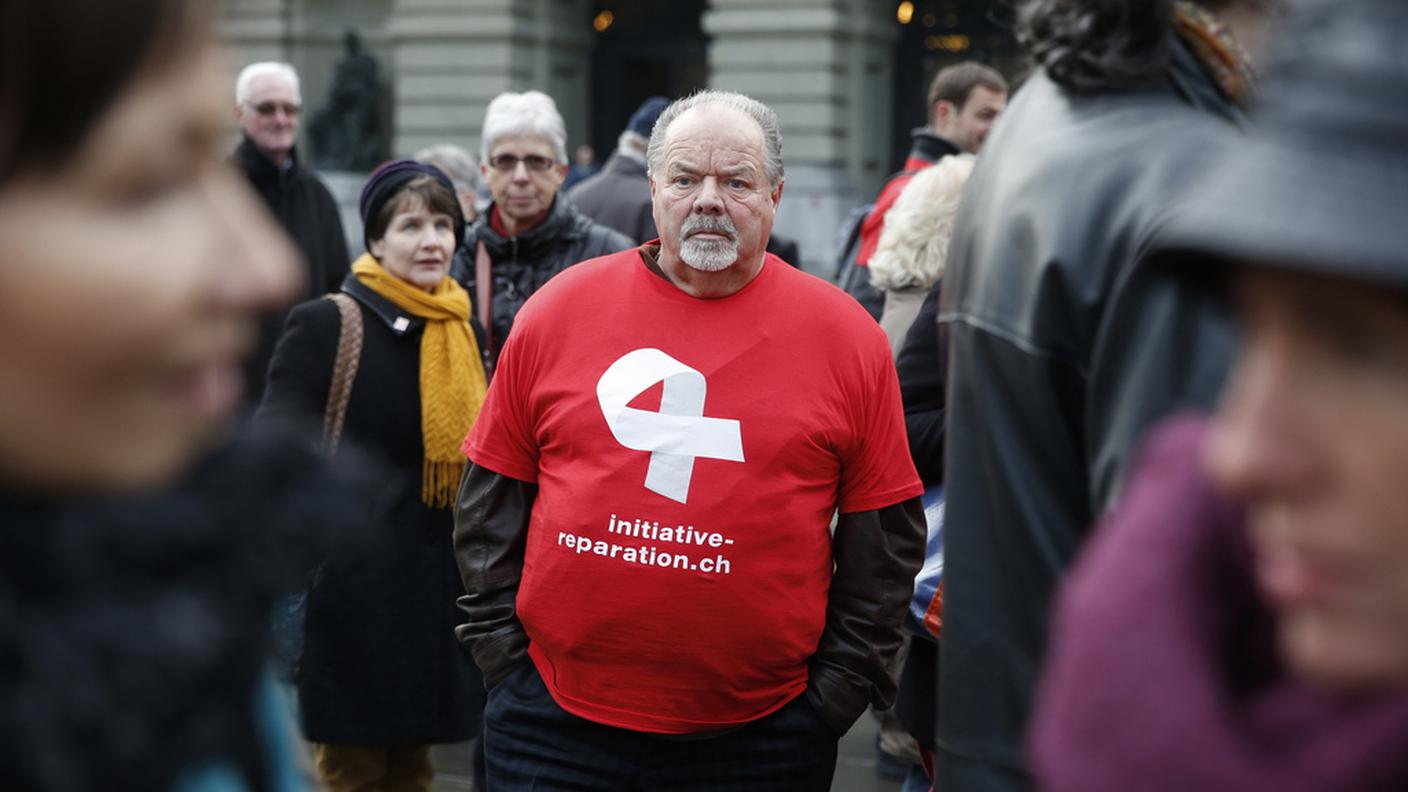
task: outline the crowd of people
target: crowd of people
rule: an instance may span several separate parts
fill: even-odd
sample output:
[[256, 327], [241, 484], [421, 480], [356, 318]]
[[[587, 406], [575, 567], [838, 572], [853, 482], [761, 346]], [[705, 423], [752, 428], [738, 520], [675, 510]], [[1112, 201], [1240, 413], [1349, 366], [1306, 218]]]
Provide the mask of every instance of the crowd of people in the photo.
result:
[[[0, 6], [0, 603], [0, 788], [22, 790], [339, 791], [432, 789], [431, 745], [475, 740], [476, 790], [830, 790], [840, 738], [870, 709], [881, 722], [879, 749], [911, 792], [1401, 790], [1408, 778], [1408, 497], [1398, 479], [1408, 444], [1408, 257], [1396, 218], [1408, 205], [1408, 5], [1390, 0], [1023, 0], [1015, 20], [1032, 72], [1006, 76], [972, 61], [938, 71], [906, 165], [852, 220], [832, 283], [799, 270], [795, 245], [771, 232], [787, 179], [779, 114], [755, 98], [721, 89], [644, 101], [601, 168], [580, 145], [571, 164], [565, 122], [547, 94], [504, 92], [487, 105], [478, 157], [448, 143], [376, 167], [358, 198], [365, 253], [350, 258], [335, 199], [296, 154], [303, 107], [297, 73], [285, 63], [252, 63], [230, 82], [213, 36], [214, 12], [201, 0]], [[231, 93], [240, 145], [221, 150]]]

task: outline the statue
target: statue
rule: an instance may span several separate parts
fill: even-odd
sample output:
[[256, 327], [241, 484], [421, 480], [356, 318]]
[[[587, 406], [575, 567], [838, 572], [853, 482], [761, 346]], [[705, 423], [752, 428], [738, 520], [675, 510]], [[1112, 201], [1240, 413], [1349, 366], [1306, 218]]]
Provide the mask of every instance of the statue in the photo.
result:
[[369, 171], [389, 158], [389, 142], [384, 123], [384, 91], [376, 59], [363, 51], [360, 38], [355, 31], [349, 30], [344, 37], [345, 55], [336, 66], [327, 104], [314, 115], [309, 132], [314, 165], [328, 170]]

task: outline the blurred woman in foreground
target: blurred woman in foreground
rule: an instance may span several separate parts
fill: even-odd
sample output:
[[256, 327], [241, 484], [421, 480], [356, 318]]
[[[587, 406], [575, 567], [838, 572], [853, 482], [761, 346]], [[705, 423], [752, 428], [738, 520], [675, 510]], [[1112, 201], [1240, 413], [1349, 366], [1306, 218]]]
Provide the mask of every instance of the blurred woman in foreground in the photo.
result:
[[0, 626], [0, 788], [32, 790], [221, 790], [298, 788], [270, 689], [262, 684], [270, 605], [295, 565], [283, 563], [310, 517], [336, 520], [316, 498], [322, 474], [305, 458], [229, 442], [230, 419], [239, 401], [241, 361], [253, 337], [256, 313], [290, 299], [297, 286], [295, 255], [221, 156], [220, 137], [229, 104], [228, 71], [211, 44], [211, 9], [194, 0], [127, 0], [123, 3], [21, 0], [0, 5]]
[[1399, 0], [1301, 0], [1293, 10], [1257, 137], [1229, 149], [1196, 204], [1167, 230], [1162, 263], [1185, 273], [1220, 274], [1246, 329], [1244, 349], [1215, 417], [1175, 419], [1154, 437], [1122, 503], [1090, 544], [1062, 595], [1031, 744], [1043, 788], [1060, 792], [1197, 790], [1303, 792], [1408, 789], [1408, 342], [1408, 251], [1401, 218], [1408, 209], [1408, 67], [1400, 44], [1408, 34], [1408, 7]]

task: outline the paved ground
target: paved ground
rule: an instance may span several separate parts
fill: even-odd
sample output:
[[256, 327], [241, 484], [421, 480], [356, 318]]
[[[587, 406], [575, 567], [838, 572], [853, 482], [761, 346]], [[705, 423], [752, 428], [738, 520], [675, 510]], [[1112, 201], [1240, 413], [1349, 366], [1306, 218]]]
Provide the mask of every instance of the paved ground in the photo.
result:
[[900, 782], [880, 780], [875, 773], [875, 746], [876, 722], [867, 712], [841, 741], [836, 773], [831, 792], [899, 792]]
[[[831, 792], [899, 792], [899, 783], [878, 779], [875, 773], [874, 744], [876, 727], [872, 718], [866, 714], [841, 741], [835, 779]], [[433, 792], [467, 792], [472, 789], [470, 765], [470, 744], [436, 747], [433, 755], [438, 772]]]

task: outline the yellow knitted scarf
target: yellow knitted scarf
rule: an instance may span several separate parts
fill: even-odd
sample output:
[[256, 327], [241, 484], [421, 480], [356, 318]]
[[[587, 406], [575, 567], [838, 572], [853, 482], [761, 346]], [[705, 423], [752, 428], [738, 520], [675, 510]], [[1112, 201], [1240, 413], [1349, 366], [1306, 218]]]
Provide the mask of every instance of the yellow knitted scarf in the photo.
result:
[[474, 333], [469, 323], [470, 307], [467, 292], [451, 278], [447, 277], [429, 293], [393, 276], [369, 254], [363, 254], [351, 267], [360, 282], [410, 314], [427, 321], [421, 338], [419, 378], [424, 455], [421, 499], [426, 505], [439, 508], [449, 507], [454, 501], [465, 460], [459, 449], [479, 413], [487, 390], [487, 382]]

